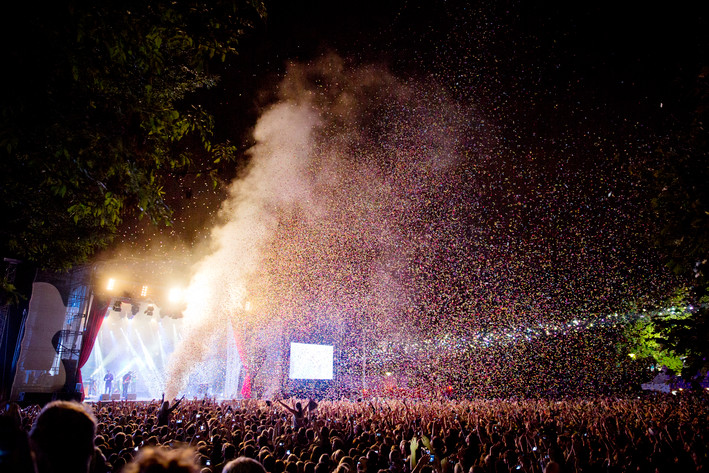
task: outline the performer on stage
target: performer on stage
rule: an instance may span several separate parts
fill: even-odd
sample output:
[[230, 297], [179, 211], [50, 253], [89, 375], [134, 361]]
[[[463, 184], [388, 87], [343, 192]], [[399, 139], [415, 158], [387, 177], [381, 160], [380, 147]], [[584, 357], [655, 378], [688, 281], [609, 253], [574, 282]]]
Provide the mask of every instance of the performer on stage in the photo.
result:
[[133, 372], [129, 371], [123, 376], [122, 381], [122, 392], [123, 398], [127, 398], [128, 393], [130, 384], [132, 380], [132, 373]]
[[114, 377], [110, 370], [106, 370], [108, 371], [104, 377], [105, 385], [105, 393], [107, 394], [111, 394], [112, 388], [112, 384]]
[[89, 396], [93, 396], [97, 395], [97, 384], [96, 379], [92, 376], [91, 376], [88, 381], [88, 394]]

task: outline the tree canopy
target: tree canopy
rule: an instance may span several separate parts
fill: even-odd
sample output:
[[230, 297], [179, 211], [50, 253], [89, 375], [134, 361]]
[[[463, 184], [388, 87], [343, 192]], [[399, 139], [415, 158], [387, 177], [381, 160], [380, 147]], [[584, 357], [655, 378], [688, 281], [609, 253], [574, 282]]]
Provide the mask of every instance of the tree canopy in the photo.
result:
[[161, 1], [58, 2], [44, 10], [28, 4], [6, 6], [2, 24], [6, 77], [11, 80], [4, 93], [0, 121], [0, 212], [4, 220], [0, 230], [0, 247], [5, 255], [25, 259], [46, 268], [64, 268], [84, 260], [111, 241], [124, 218], [137, 215], [169, 226], [172, 210], [165, 202], [165, 180], [171, 171], [214, 172], [216, 163], [236, 157], [234, 144], [214, 140], [214, 118], [202, 104], [200, 91], [211, 88], [219, 79], [214, 67], [237, 53], [240, 39], [250, 27], [266, 15], [260, 0], [230, 0], [173, 2]]
[[684, 101], [687, 105], [687, 118], [678, 120], [679, 124], [657, 150], [653, 159], [646, 170], [645, 182], [654, 196], [649, 203], [658, 231], [652, 235], [654, 245], [663, 255], [670, 269], [682, 279], [684, 285], [678, 289], [678, 294], [682, 294], [681, 301], [668, 301], [670, 306], [682, 306], [682, 314], [657, 317], [654, 322], [657, 340], [662, 348], [684, 357], [684, 376], [693, 376], [697, 371], [709, 369], [709, 134], [706, 128], [709, 117], [709, 67], [704, 67], [697, 76], [695, 85]]

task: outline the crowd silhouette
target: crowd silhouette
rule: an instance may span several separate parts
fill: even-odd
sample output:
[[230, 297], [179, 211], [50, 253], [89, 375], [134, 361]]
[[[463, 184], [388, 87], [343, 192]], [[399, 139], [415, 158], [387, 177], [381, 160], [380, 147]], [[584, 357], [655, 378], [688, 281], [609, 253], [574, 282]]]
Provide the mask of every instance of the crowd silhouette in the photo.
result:
[[171, 408], [168, 401], [119, 401], [81, 404], [63, 401], [21, 409], [15, 404], [7, 405], [2, 420], [2, 453], [0, 468], [4, 472], [156, 473], [161, 472], [210, 473], [427, 473], [670, 472], [707, 471], [709, 436], [709, 411], [705, 397], [684, 393], [680, 396], [663, 395], [638, 398], [602, 398], [554, 400], [406, 400], [402, 399], [342, 400], [217, 401], [209, 399], [176, 400]]

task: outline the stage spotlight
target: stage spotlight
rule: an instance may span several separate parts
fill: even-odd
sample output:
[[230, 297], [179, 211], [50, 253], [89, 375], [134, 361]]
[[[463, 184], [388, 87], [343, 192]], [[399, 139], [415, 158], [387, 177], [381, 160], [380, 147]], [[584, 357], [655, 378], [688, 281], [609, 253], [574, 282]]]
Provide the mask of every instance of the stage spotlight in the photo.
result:
[[168, 294], [168, 298], [169, 302], [174, 303], [180, 302], [182, 300], [183, 296], [183, 291], [179, 288], [172, 288], [169, 292]]
[[139, 312], [140, 308], [141, 307], [137, 304], [132, 304], [131, 307], [131, 312], [132, 316], [134, 316]]
[[147, 285], [143, 285], [141, 291], [141, 297], [146, 297], [148, 293], [148, 287]]
[[121, 312], [122, 308], [122, 301], [118, 300], [117, 300], [115, 301], [114, 302], [112, 308], [113, 311], [117, 312]]
[[145, 311], [145, 314], [149, 316], [152, 316], [154, 312], [154, 306], [149, 304]]
[[115, 279], [111, 278], [108, 281], [106, 288], [108, 291], [112, 291], [115, 287]]

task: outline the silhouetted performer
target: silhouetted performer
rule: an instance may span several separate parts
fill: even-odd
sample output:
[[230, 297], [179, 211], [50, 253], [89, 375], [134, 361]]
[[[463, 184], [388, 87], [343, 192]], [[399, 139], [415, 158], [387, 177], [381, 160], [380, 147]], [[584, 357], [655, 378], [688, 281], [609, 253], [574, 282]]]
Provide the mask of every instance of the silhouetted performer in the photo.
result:
[[91, 376], [88, 381], [88, 396], [97, 395], [97, 384], [96, 379], [92, 376]]
[[105, 393], [107, 394], [111, 394], [112, 387], [112, 383], [114, 379], [114, 377], [110, 370], [109, 369], [104, 377], [105, 385]]
[[128, 394], [130, 384], [132, 380], [132, 373], [129, 371], [123, 376], [122, 381], [122, 385], [123, 397], [126, 398]]

